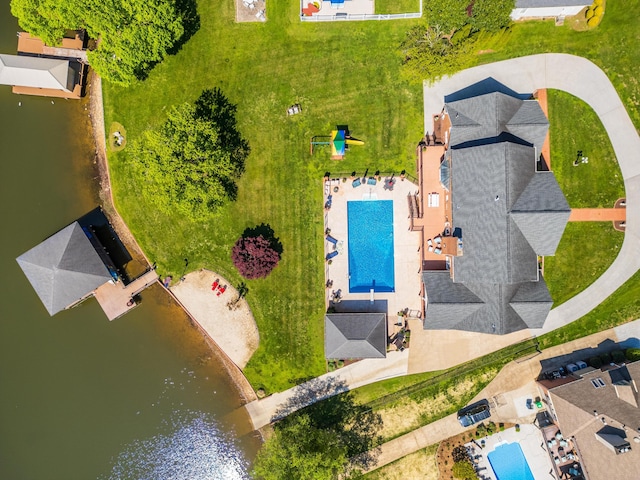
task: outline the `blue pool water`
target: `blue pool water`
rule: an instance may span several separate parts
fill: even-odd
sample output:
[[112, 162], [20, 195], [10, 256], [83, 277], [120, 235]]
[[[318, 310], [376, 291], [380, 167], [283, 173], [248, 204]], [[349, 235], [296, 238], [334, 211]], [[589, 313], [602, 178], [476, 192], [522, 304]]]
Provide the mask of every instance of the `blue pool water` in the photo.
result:
[[347, 202], [348, 218], [349, 293], [368, 293], [372, 287], [375, 292], [395, 292], [394, 264], [393, 213], [393, 201], [368, 201], [351, 201]]
[[488, 454], [488, 459], [495, 474], [498, 480], [534, 480], [532, 473], [520, 446], [518, 443], [511, 443], [496, 447], [495, 450]]

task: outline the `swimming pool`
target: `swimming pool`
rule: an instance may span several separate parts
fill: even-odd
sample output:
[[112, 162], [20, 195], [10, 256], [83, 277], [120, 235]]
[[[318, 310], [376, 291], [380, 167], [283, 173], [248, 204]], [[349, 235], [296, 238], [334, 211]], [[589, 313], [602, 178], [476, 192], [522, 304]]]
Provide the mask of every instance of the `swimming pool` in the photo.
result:
[[498, 480], [534, 480], [532, 473], [520, 446], [518, 443], [510, 443], [497, 446], [493, 452], [488, 454], [488, 460]]
[[393, 201], [364, 200], [347, 202], [348, 222], [349, 291], [351, 293], [369, 293], [372, 288], [377, 292], [395, 292], [394, 262], [393, 213]]

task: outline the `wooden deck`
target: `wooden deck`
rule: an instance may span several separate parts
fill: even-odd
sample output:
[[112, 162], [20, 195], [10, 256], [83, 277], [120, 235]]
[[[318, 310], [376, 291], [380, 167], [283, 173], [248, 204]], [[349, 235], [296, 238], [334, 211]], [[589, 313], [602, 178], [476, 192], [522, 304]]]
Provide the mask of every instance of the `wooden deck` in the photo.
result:
[[[411, 230], [422, 232], [422, 244], [420, 249], [422, 256], [422, 264], [434, 266], [445, 263], [445, 255], [458, 255], [457, 239], [451, 236], [453, 229], [451, 221], [451, 193], [440, 184], [440, 164], [446, 148], [442, 145], [431, 145], [419, 148], [418, 153], [418, 168], [419, 194], [415, 200], [417, 208], [411, 219]], [[440, 238], [440, 243], [437, 242], [436, 238]]]
[[63, 38], [61, 46], [54, 47], [46, 45], [39, 38], [32, 36], [26, 32], [18, 32], [18, 45], [17, 52], [41, 56], [63, 58], [77, 58], [87, 63], [87, 57], [86, 50], [83, 49], [83, 41], [78, 35], [74, 38]]
[[138, 305], [134, 302], [133, 297], [158, 280], [159, 276], [155, 270], [150, 270], [125, 286], [120, 282], [113, 284], [109, 282], [97, 288], [94, 292], [94, 296], [107, 316], [110, 321], [116, 319]]

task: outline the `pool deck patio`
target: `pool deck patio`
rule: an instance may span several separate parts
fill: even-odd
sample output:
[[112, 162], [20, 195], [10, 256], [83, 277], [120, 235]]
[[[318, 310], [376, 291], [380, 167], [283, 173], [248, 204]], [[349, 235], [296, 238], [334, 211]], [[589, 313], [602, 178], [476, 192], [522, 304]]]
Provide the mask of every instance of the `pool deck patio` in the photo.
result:
[[479, 448], [480, 439], [475, 443], [466, 443], [467, 448], [473, 452], [475, 464], [479, 477], [489, 480], [498, 480], [488, 460], [488, 455], [499, 445], [518, 442], [525, 457], [535, 480], [545, 480], [556, 479], [553, 467], [546, 449], [542, 433], [536, 426], [529, 424], [522, 424], [518, 433], [514, 427], [484, 438], [485, 444], [484, 448]]
[[[338, 241], [335, 249], [340, 253], [332, 259], [331, 264], [325, 261], [325, 279], [333, 282], [332, 286], [326, 289], [325, 298], [327, 307], [331, 305], [331, 296], [334, 291], [341, 291], [341, 302], [334, 305], [337, 311], [381, 312], [388, 314], [389, 327], [388, 331], [391, 336], [396, 328], [397, 312], [407, 309], [410, 314], [417, 314], [422, 311], [420, 292], [419, 255], [420, 233], [408, 231], [410, 226], [408, 196], [417, 193], [418, 186], [407, 179], [394, 177], [393, 190], [385, 189], [386, 181], [384, 177], [373, 186], [361, 179], [361, 185], [353, 187], [353, 180], [347, 178], [345, 183], [340, 178], [325, 181], [324, 199], [326, 203], [328, 195], [332, 195], [331, 208], [325, 211], [325, 229], [329, 228], [331, 236]], [[371, 293], [349, 293], [348, 231], [347, 210], [347, 201], [393, 200], [394, 252], [394, 266], [395, 292], [386, 293], [376, 292], [371, 303]], [[334, 250], [334, 245], [325, 240], [325, 256]]]

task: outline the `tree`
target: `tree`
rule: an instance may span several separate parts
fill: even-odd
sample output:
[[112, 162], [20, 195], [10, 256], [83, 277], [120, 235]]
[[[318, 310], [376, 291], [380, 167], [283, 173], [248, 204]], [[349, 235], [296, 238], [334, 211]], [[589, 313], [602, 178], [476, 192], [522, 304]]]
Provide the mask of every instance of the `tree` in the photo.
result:
[[405, 73], [410, 79], [422, 81], [423, 79], [434, 80], [444, 75], [451, 74], [472, 65], [474, 56], [475, 38], [470, 34], [471, 30], [468, 26], [457, 31], [450, 35], [437, 26], [428, 26], [420, 25], [414, 27], [409, 31], [406, 39], [402, 45], [401, 50], [404, 57]]
[[277, 266], [280, 256], [267, 239], [260, 235], [256, 237], [242, 237], [237, 241], [232, 249], [232, 261], [243, 277], [250, 279], [264, 278]]
[[235, 118], [235, 108], [218, 89], [205, 91], [194, 105], [187, 103], [172, 108], [165, 123], [157, 130], [147, 130], [132, 148], [133, 170], [141, 180], [143, 197], [163, 213], [178, 213], [192, 220], [197, 220], [210, 215], [227, 202], [236, 198], [237, 192], [235, 181], [244, 169], [244, 162], [249, 152], [249, 146], [236, 129]]
[[60, 42], [66, 30], [85, 29], [92, 38], [99, 39], [97, 49], [88, 52], [89, 63], [103, 78], [125, 87], [137, 78], [144, 78], [153, 65], [162, 60], [169, 50], [180, 40], [184, 33], [183, 17], [171, 0], [99, 0], [85, 2], [78, 0], [11, 0], [11, 13], [17, 17], [21, 27], [42, 39], [45, 43], [54, 45]]
[[475, 0], [472, 7], [472, 13], [470, 22], [476, 30], [482, 30], [494, 32], [508, 26], [511, 22], [510, 14], [515, 7], [515, 0]]
[[375, 448], [379, 441], [378, 432], [382, 424], [380, 415], [372, 412], [370, 408], [355, 403], [351, 392], [336, 395], [297, 411], [290, 413], [300, 402], [304, 404], [308, 402], [309, 395], [339, 391], [345, 388], [344, 382], [321, 381], [316, 379], [316, 383], [308, 382], [311, 386], [306, 390], [300, 392], [300, 398], [292, 397], [275, 416], [280, 417], [291, 413], [274, 425], [274, 435], [264, 443], [255, 461], [253, 474], [256, 478], [264, 480], [317, 479], [335, 479], [339, 474], [346, 478], [357, 477], [360, 468], [366, 468], [374, 463]]
[[314, 427], [308, 415], [298, 415], [286, 424], [286, 428], [276, 427], [273, 436], [266, 441], [259, 452], [255, 461], [253, 472], [254, 477], [264, 480], [288, 480], [292, 479], [307, 480], [330, 480], [335, 478], [347, 462], [346, 449], [340, 442], [334, 432]]

